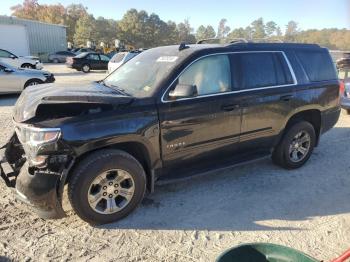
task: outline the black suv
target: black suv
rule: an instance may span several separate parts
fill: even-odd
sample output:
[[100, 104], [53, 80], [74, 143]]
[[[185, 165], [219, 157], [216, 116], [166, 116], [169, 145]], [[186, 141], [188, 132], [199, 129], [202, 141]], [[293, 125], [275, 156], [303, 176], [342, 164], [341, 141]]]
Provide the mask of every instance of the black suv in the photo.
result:
[[274, 163], [288, 169], [299, 168], [308, 160], [321, 135], [335, 125], [339, 117], [339, 83], [334, 65], [327, 49], [322, 48], [317, 45], [272, 43], [233, 43], [224, 45], [208, 44], [170, 46], [151, 49], [142, 53], [99, 82], [87, 85], [69, 86], [48, 85], [26, 89], [19, 98], [14, 109], [15, 133], [5, 147], [5, 155], [1, 165], [1, 175], [9, 187], [15, 187], [18, 197], [34, 207], [43, 218], [57, 218], [65, 215], [61, 205], [63, 188], [67, 183], [69, 199], [76, 213], [84, 220], [93, 224], [107, 223], [121, 219], [133, 211], [142, 200], [146, 192], [153, 192], [156, 181], [183, 177], [225, 167], [271, 154]]

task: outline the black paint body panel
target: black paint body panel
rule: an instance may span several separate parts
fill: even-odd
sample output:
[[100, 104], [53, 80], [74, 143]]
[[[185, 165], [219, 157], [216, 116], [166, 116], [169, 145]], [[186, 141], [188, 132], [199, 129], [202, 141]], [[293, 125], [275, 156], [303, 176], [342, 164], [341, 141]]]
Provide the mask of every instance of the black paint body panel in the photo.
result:
[[[100, 149], [125, 147], [129, 144], [137, 145], [147, 159], [149, 170], [146, 170], [153, 187], [154, 180], [168, 176], [181, 177], [188, 173], [193, 173], [197, 170], [214, 169], [228, 164], [232, 161], [239, 162], [240, 156], [244, 160], [255, 155], [259, 156], [269, 154], [279, 141], [290, 119], [300, 113], [312, 111], [320, 116], [320, 135], [335, 125], [339, 117], [339, 84], [337, 79], [317, 82], [310, 82], [306, 73], [295, 54], [295, 49], [312, 50], [322, 49], [315, 45], [275, 44], [239, 44], [228, 46], [198, 45], [179, 51], [177, 47], [162, 47], [167, 55], [175, 55], [179, 57], [175, 68], [164, 77], [151, 97], [130, 99], [119, 96], [102, 88], [103, 92], [99, 92], [98, 83], [87, 89], [95, 91], [99, 101], [95, 104], [103, 104], [103, 99], [106, 98], [105, 104], [113, 106], [111, 108], [93, 113], [66, 117], [41, 119], [37, 116], [30, 119], [21, 116], [21, 112], [17, 113], [17, 119], [25, 119], [25, 123], [40, 127], [53, 127], [61, 129], [62, 135], [54, 150], [48, 148], [41, 150], [41, 154], [65, 155], [77, 162], [89, 153]], [[296, 83], [292, 85], [241, 91], [239, 86], [230, 93], [176, 101], [163, 101], [179, 74], [196, 59], [213, 54], [244, 52], [267, 52], [276, 51], [284, 52], [295, 75]], [[56, 203], [60, 201], [62, 188], [66, 179], [65, 175], [55, 176], [38, 173], [34, 176], [18, 175], [17, 188], [42, 210], [55, 209]], [[26, 104], [34, 103], [37, 107], [43, 102], [26, 92]], [[53, 108], [61, 103], [69, 104], [69, 96], [64, 96], [64, 102], [56, 99], [52, 104]], [[85, 93], [81, 92], [72, 101], [76, 103], [82, 102]], [[21, 172], [29, 172], [25, 164]], [[45, 97], [46, 103], [52, 99]], [[49, 95], [51, 90], [45, 90]], [[65, 163], [66, 169], [70, 163]]]

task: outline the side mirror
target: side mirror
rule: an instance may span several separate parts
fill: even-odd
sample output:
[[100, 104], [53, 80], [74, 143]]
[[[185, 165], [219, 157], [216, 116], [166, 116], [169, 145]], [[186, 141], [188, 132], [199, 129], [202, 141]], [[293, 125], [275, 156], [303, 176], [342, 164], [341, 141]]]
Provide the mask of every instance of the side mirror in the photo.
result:
[[11, 53], [10, 58], [14, 59], [18, 58], [14, 55], [12, 54]]
[[9, 73], [15, 72], [14, 71], [14, 70], [9, 68], [5, 68], [4, 71], [4, 72]]
[[198, 95], [198, 93], [196, 85], [188, 85], [178, 84], [175, 88], [175, 89], [169, 92], [169, 97], [172, 99], [182, 98], [193, 97]]

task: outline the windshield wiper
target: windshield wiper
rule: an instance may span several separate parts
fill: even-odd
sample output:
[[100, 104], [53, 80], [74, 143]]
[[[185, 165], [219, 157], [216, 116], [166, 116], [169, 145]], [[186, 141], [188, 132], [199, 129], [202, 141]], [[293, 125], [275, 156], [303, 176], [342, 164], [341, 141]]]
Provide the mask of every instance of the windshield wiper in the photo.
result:
[[123, 95], [127, 96], [131, 96], [129, 93], [125, 92], [125, 90], [118, 87], [119, 86], [112, 85], [108, 85], [104, 82], [106, 81], [101, 81], [101, 83], [105, 86], [113, 89], [117, 91]]
[[122, 94], [128, 96], [132, 96], [128, 93], [124, 91], [126, 90], [119, 88], [119, 87], [114, 85], [111, 85], [109, 86]]

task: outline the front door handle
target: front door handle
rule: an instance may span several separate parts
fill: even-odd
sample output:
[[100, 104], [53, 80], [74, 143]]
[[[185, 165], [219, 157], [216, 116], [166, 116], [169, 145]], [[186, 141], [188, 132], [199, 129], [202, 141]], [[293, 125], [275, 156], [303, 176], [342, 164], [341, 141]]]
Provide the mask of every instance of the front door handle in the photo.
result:
[[291, 94], [289, 95], [284, 95], [280, 97], [280, 100], [285, 101], [289, 101], [295, 96]]
[[220, 108], [224, 111], [232, 111], [239, 108], [239, 105], [237, 104], [232, 104], [228, 105], [224, 105]]

